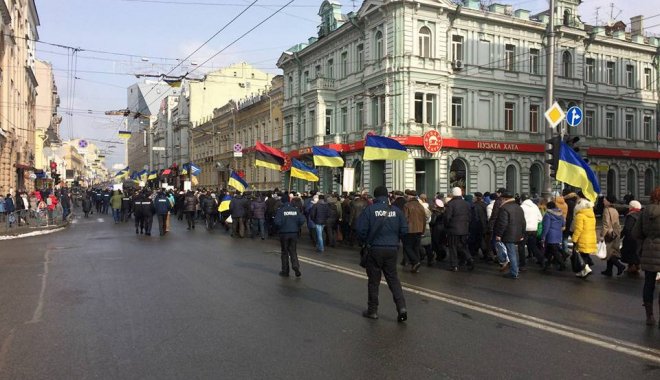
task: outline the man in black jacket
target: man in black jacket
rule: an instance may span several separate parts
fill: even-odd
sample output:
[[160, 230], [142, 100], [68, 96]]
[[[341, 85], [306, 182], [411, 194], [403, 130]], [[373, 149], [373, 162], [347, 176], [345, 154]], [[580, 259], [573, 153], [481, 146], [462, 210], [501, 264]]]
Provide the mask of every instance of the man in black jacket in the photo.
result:
[[497, 245], [503, 244], [506, 249], [506, 257], [501, 247], [498, 251], [498, 257], [502, 266], [501, 271], [505, 271], [509, 267], [511, 272], [504, 276], [512, 279], [517, 279], [519, 274], [518, 259], [518, 243], [524, 239], [526, 227], [526, 223], [523, 210], [515, 201], [510, 191], [505, 191], [501, 193], [502, 202], [495, 223], [493, 231]]
[[462, 197], [462, 189], [456, 186], [452, 190], [452, 198], [446, 205], [443, 217], [445, 226], [448, 236], [448, 247], [450, 263], [450, 271], [458, 272], [459, 255], [466, 260], [468, 270], [474, 270], [474, 263], [472, 258], [468, 249], [468, 243], [469, 227], [471, 219], [471, 210], [469, 205]]
[[167, 231], [166, 219], [169, 211], [171, 207], [168, 199], [164, 191], [160, 189], [155, 198], [153, 203], [155, 212], [156, 212], [158, 221], [159, 231], [160, 236], [164, 236]]
[[277, 227], [279, 232], [281, 247], [281, 270], [279, 275], [285, 277], [289, 277], [289, 259], [291, 262], [291, 266], [297, 278], [301, 276], [300, 268], [297, 253], [297, 246], [298, 234], [300, 227], [304, 224], [306, 220], [302, 212], [297, 208], [290, 204], [288, 194], [282, 193], [280, 198], [284, 204], [275, 212], [274, 223]]
[[238, 237], [242, 238], [245, 237], [246, 223], [246, 219], [248, 215], [249, 205], [249, 201], [245, 198], [243, 194], [239, 193], [232, 199], [230, 205], [230, 211], [232, 219], [232, 237]]
[[318, 252], [323, 253], [324, 251], [323, 231], [328, 220], [330, 213], [329, 207], [325, 200], [325, 196], [322, 194], [318, 194], [318, 201], [312, 207], [310, 213], [310, 218], [314, 224], [316, 229], [316, 243]]

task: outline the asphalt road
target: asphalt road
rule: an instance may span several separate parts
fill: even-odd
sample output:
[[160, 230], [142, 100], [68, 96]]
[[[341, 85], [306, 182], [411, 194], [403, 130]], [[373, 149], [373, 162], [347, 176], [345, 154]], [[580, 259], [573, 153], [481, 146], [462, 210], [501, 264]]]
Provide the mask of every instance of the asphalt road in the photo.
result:
[[482, 379], [660, 378], [660, 329], [645, 327], [641, 298], [642, 279], [601, 277], [602, 262], [587, 281], [577, 279], [569, 272], [545, 274], [533, 267], [516, 281], [503, 279], [494, 266], [480, 264], [474, 272], [451, 273], [440, 268], [423, 267], [419, 275], [400, 271], [410, 314], [407, 323], [396, 323], [396, 312], [387, 287], [381, 286], [380, 320], [374, 321], [360, 317], [366, 305], [366, 281], [354, 250], [330, 249], [323, 255], [316, 254], [306, 238], [299, 246], [303, 277], [279, 278], [279, 243], [275, 240], [232, 239], [222, 231], [207, 232], [200, 224], [195, 231], [186, 231], [184, 224], [174, 220], [172, 232], [164, 237], [136, 236], [131, 223], [114, 225], [110, 216], [98, 219], [95, 213], [91, 219], [78, 219], [69, 229], [55, 234], [0, 242], [0, 379], [345, 379]]

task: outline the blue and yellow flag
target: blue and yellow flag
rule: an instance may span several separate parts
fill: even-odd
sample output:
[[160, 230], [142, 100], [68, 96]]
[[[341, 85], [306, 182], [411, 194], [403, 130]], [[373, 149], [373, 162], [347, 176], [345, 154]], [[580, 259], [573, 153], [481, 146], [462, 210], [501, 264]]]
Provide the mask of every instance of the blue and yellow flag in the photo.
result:
[[344, 167], [344, 160], [336, 150], [330, 148], [326, 148], [318, 146], [313, 146], [312, 149], [314, 165], [318, 167], [319, 166], [336, 167]]
[[149, 179], [147, 180], [152, 180], [157, 179], [158, 174], [158, 170], [154, 170], [150, 172], [147, 178]]
[[556, 174], [556, 179], [572, 186], [581, 188], [583, 193], [591, 202], [595, 202], [601, 190], [599, 184], [597, 177], [587, 163], [569, 146], [565, 143], [561, 141], [559, 156], [558, 167]]
[[117, 172], [114, 177], [116, 178], [114, 179], [120, 180], [125, 178], [129, 176], [129, 172], [130, 168], [128, 165], [127, 167]]
[[202, 172], [201, 168], [200, 168], [193, 163], [192, 162], [189, 166], [191, 174], [194, 176], [198, 176]]
[[222, 199], [218, 207], [218, 211], [221, 212], [228, 211], [229, 209], [230, 204], [231, 200], [232, 199], [230, 195], [225, 195]]
[[367, 135], [364, 150], [363, 160], [405, 160], [409, 158], [407, 150], [402, 144], [395, 140], [387, 137], [374, 135]]
[[148, 174], [148, 171], [146, 169], [137, 173], [138, 177], [139, 180], [145, 182], [146, 182]]
[[243, 192], [249, 187], [248, 183], [236, 173], [237, 172], [232, 171], [228, 183], [228, 185], [233, 187], [237, 190], [242, 193]]
[[293, 158], [292, 160], [291, 173], [290, 172], [291, 177], [300, 178], [309, 181], [314, 182], [319, 181], [318, 172], [317, 170], [310, 167], [306, 165], [297, 159]]

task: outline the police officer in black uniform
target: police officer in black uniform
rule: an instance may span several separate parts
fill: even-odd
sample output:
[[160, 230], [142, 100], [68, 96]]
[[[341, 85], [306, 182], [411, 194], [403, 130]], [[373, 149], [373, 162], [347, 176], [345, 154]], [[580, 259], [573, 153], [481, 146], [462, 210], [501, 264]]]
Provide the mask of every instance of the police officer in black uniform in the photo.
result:
[[141, 205], [142, 203], [142, 212], [144, 225], [145, 235], [147, 236], [151, 236], [151, 232], [153, 220], [153, 216], [155, 212], [154, 204], [152, 201], [150, 195], [152, 194], [148, 191], [143, 193]]
[[132, 204], [130, 195], [128, 191], [126, 191], [123, 195], [122, 199], [121, 208], [121, 220], [122, 222], [126, 222], [130, 219], [130, 215], [131, 209]]
[[398, 277], [396, 265], [398, 248], [400, 239], [408, 232], [408, 224], [400, 208], [390, 206], [388, 200], [388, 189], [384, 186], [377, 186], [374, 191], [374, 204], [367, 207], [358, 217], [356, 231], [361, 241], [365, 242], [368, 248], [366, 260], [366, 270], [368, 278], [368, 309], [363, 312], [364, 317], [372, 319], [378, 319], [378, 294], [382, 273], [391, 291], [398, 312], [397, 321], [402, 322], [407, 320], [407, 314], [406, 305], [401, 285]]
[[296, 277], [300, 277], [301, 275], [297, 253], [297, 242], [300, 228], [304, 224], [306, 220], [302, 212], [297, 208], [290, 204], [288, 194], [282, 192], [280, 195], [282, 205], [275, 213], [274, 223], [278, 229], [280, 238], [281, 248], [281, 261], [282, 269], [279, 275], [285, 277], [289, 277], [289, 260], [290, 258], [292, 268], [295, 273]]
[[140, 234], [144, 233], [144, 222], [142, 201], [143, 201], [143, 192], [138, 192], [133, 196], [132, 201], [133, 205], [132, 207], [134, 215], [135, 221], [135, 230], [136, 234]]

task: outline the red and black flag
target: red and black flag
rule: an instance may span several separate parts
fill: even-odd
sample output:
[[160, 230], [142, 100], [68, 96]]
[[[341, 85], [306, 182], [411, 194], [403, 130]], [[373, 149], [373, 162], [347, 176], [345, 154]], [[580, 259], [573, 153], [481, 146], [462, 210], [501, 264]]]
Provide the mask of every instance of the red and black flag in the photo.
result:
[[286, 154], [279, 150], [265, 145], [258, 141], [257, 140], [255, 150], [255, 166], [260, 166], [265, 167], [271, 169], [280, 171], [285, 162]]

